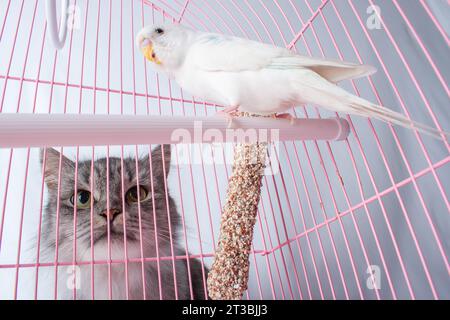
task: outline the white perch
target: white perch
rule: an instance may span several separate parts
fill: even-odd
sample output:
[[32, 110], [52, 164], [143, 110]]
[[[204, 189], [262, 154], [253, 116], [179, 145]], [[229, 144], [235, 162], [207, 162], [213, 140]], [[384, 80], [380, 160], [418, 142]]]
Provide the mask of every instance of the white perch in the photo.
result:
[[[323, 119], [295, 119], [293, 124], [284, 119], [262, 118], [237, 118], [233, 120], [233, 129], [228, 129], [228, 122], [226, 118], [218, 116], [202, 117], [129, 115], [90, 115], [62, 114], [0, 114], [0, 148], [10, 148], [56, 146], [130, 145], [142, 144], [199, 143], [221, 142], [216, 140], [218, 136], [222, 136], [224, 142], [244, 142], [267, 141], [262, 138], [266, 132], [270, 141], [321, 140], [343, 140], [349, 135], [349, 126], [346, 120], [337, 118]], [[247, 134], [246, 138], [241, 135], [236, 135], [239, 131], [234, 129], [256, 129], [256, 139]], [[187, 136], [190, 140], [181, 140], [181, 136]]]

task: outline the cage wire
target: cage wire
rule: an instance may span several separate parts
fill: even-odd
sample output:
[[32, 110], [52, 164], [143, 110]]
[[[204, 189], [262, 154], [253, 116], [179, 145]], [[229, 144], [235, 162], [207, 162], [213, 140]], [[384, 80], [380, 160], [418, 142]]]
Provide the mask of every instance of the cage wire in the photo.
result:
[[[215, 1], [193, 0], [142, 1], [106, 0], [92, 1], [70, 0], [67, 12], [68, 27], [64, 47], [57, 51], [50, 40], [44, 0], [0, 0], [0, 113], [198, 116], [213, 116], [219, 107], [190, 96], [167, 78], [152, 72], [134, 45], [134, 37], [143, 26], [164, 21], [180, 22], [194, 29], [229, 34], [286, 47], [302, 54], [370, 64], [379, 69], [375, 75], [339, 84], [351, 92], [405, 114], [412, 119], [446, 131], [450, 131], [449, 90], [450, 69], [448, 65], [450, 6], [445, 0], [362, 0], [237, 0]], [[264, 175], [250, 260], [250, 280], [244, 299], [450, 299], [449, 254], [450, 207], [449, 203], [450, 159], [448, 142], [436, 140], [409, 130], [358, 117], [339, 115], [350, 123], [351, 133], [345, 141], [287, 141], [278, 143], [276, 174]], [[44, 254], [45, 206], [50, 199], [39, 160], [39, 148], [0, 148], [0, 299], [52, 299], [183, 298], [183, 289], [192, 298], [192, 278], [186, 290], [176, 282], [175, 264], [181, 261], [211, 266], [217, 244], [221, 211], [225, 201], [231, 166], [212, 145], [192, 144], [187, 154], [197, 162], [174, 164], [179, 146], [172, 145], [172, 163], [166, 186], [174, 200], [175, 210], [180, 216], [179, 230], [169, 230], [171, 250], [149, 255], [140, 252], [124, 255], [123, 249], [109, 243], [105, 256], [71, 254], [69, 259], [58, 243], [50, 254]], [[156, 145], [115, 146], [110, 140], [110, 146], [54, 147], [75, 163], [93, 159], [138, 159], [149, 155]], [[133, 281], [144, 282], [144, 265], [151, 262], [157, 271], [149, 281], [157, 281], [156, 292], [132, 292]], [[293, 107], [290, 111], [295, 117], [328, 118], [337, 115], [310, 105]], [[88, 281], [89, 296], [81, 296], [76, 281]], [[206, 275], [204, 271], [198, 281], [204, 295], [206, 290]], [[125, 292], [118, 292], [114, 283], [126, 280]], [[174, 287], [175, 296], [164, 295], [164, 287]], [[55, 223], [49, 232], [57, 233], [60, 226]], [[127, 266], [121, 272], [114, 272], [116, 266]], [[74, 233], [68, 235], [75, 250]], [[69, 290], [69, 296], [62, 297], [63, 290]], [[96, 270], [105, 265], [106, 273]]]

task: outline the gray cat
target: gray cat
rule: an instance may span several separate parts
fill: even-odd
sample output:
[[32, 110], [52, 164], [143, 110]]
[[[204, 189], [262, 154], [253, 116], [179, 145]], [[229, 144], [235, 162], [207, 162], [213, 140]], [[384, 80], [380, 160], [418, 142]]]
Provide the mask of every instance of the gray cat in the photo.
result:
[[[41, 249], [43, 257], [40, 261], [55, 262], [56, 233], [58, 233], [58, 261], [66, 263], [58, 267], [58, 281], [57, 292], [58, 298], [72, 299], [76, 285], [76, 299], [108, 299], [110, 295], [114, 299], [143, 299], [145, 290], [145, 299], [160, 299], [160, 285], [163, 299], [205, 299], [204, 281], [208, 272], [197, 259], [189, 259], [190, 278], [188, 274], [187, 259], [172, 259], [170, 236], [172, 238], [174, 256], [185, 256], [187, 252], [177, 244], [176, 232], [180, 224], [175, 204], [169, 194], [166, 198], [166, 179], [170, 166], [170, 145], [156, 148], [151, 154], [152, 166], [151, 170], [149, 156], [138, 160], [130, 158], [123, 159], [111, 157], [95, 160], [92, 167], [91, 161], [79, 161], [77, 185], [75, 189], [75, 163], [51, 148], [45, 150], [45, 181], [48, 188], [48, 199], [43, 220]], [[74, 258], [74, 251], [78, 267], [74, 269], [71, 265]], [[107, 162], [109, 166], [109, 191], [107, 187]], [[166, 175], [163, 170], [162, 153], [164, 149], [165, 169]], [[74, 239], [74, 222], [76, 218], [76, 245]], [[43, 165], [44, 150], [41, 149], [40, 161]], [[110, 252], [108, 246], [108, 222], [109, 220]], [[157, 263], [157, 257], [169, 257]], [[125, 251], [129, 262], [124, 264]], [[108, 265], [109, 253], [113, 263]], [[91, 169], [95, 178], [91, 182]], [[107, 193], [109, 193], [109, 205], [107, 201]], [[146, 260], [142, 265], [142, 255]], [[174, 273], [176, 277], [176, 287], [174, 283]], [[155, 194], [152, 198], [152, 187]], [[153, 175], [153, 187], [151, 180]]]

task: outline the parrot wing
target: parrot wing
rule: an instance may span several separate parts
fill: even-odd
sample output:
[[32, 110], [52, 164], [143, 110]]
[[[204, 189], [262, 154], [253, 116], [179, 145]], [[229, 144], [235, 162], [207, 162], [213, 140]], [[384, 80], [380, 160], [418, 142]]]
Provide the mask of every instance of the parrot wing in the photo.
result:
[[220, 71], [235, 72], [253, 70], [259, 70], [269, 65], [274, 58], [286, 54], [291, 54], [288, 50], [253, 41], [240, 38], [217, 34], [206, 33], [199, 36], [189, 49], [188, 54], [197, 67], [206, 71]]
[[305, 68], [310, 69], [329, 81], [335, 83], [345, 80], [358, 78], [370, 75], [376, 72], [375, 68], [369, 65], [356, 64], [342, 61], [325, 59], [321, 59], [298, 55], [292, 55], [294, 56], [281, 57], [277, 57], [272, 60], [270, 65], [266, 68], [281, 69], [292, 69]]
[[206, 71], [215, 72], [221, 71], [228, 72], [235, 72], [266, 69], [277, 69], [281, 70], [300, 69], [309, 68], [331, 82], [338, 82], [342, 80], [356, 78], [372, 74], [376, 71], [372, 66], [355, 64], [334, 60], [319, 59], [296, 54], [287, 49], [241, 38], [211, 33], [204, 33], [199, 36], [191, 46], [188, 53], [189, 57], [195, 64], [199, 68]]

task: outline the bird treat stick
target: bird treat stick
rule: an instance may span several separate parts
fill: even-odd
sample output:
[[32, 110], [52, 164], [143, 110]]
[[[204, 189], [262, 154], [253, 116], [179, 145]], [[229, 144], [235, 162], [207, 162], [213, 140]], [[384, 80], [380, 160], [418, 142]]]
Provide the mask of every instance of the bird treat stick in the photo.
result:
[[237, 144], [235, 150], [232, 174], [229, 180], [229, 184], [226, 203], [221, 218], [220, 235], [214, 261], [208, 276], [207, 284], [210, 298], [214, 300], [239, 300], [247, 289], [249, 273], [249, 255], [252, 243], [254, 226], [256, 222], [257, 209], [260, 198], [261, 179], [264, 172], [267, 148], [267, 142], [259, 142], [250, 144]]

